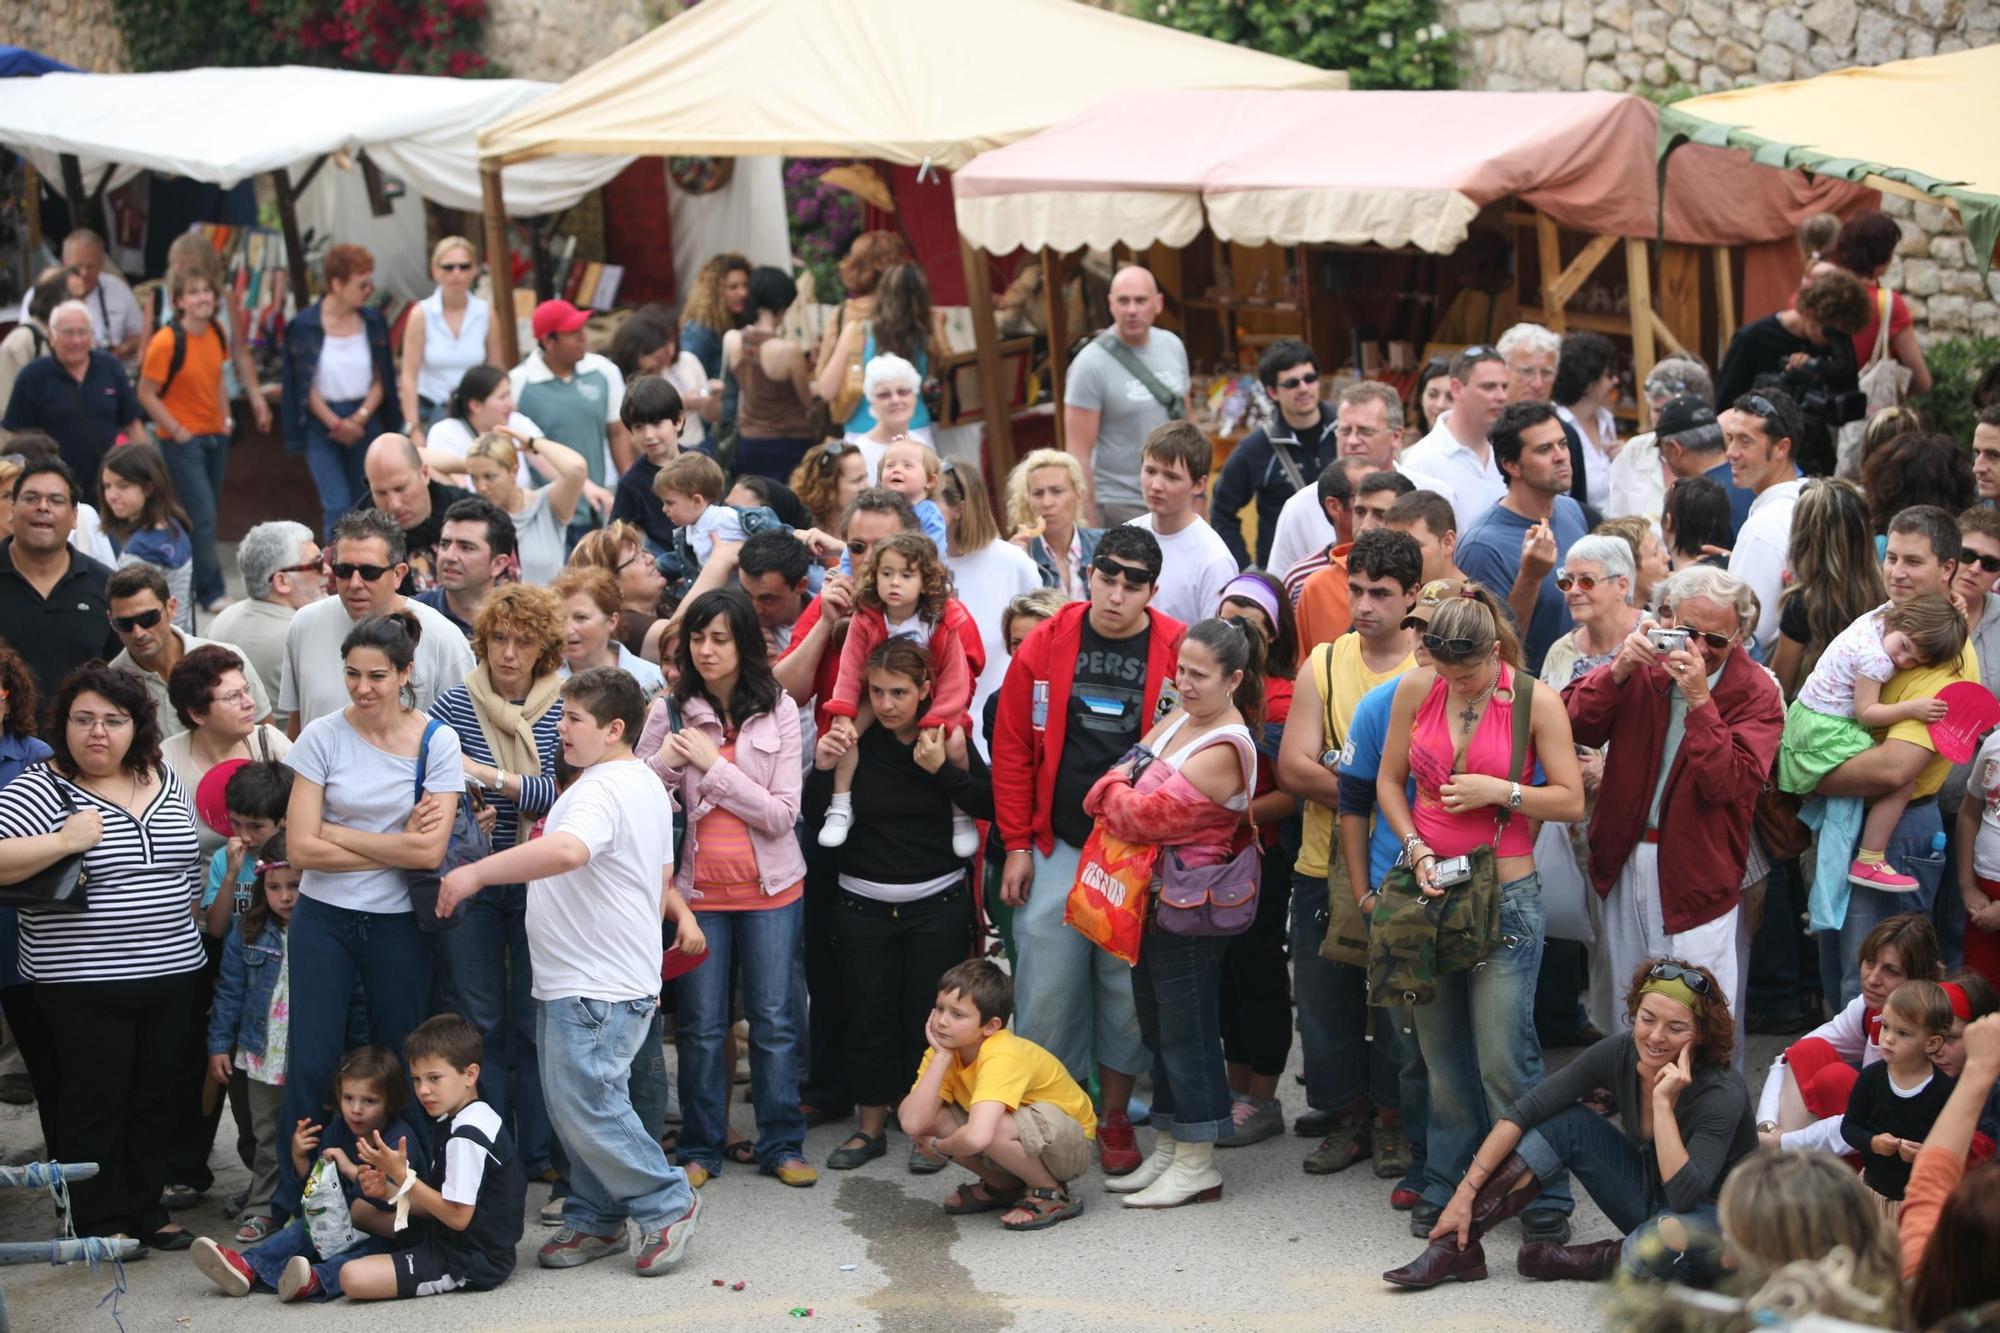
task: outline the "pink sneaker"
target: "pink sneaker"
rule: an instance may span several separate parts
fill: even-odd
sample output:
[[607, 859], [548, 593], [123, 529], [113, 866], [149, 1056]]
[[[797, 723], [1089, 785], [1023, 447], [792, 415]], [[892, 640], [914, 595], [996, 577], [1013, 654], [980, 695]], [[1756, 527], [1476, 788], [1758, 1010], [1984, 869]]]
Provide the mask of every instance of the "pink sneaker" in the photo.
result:
[[1919, 883], [1915, 878], [1898, 872], [1886, 862], [1865, 863], [1857, 859], [1850, 866], [1848, 877], [1849, 883], [1886, 892], [1899, 893], [1911, 892], [1919, 888]]

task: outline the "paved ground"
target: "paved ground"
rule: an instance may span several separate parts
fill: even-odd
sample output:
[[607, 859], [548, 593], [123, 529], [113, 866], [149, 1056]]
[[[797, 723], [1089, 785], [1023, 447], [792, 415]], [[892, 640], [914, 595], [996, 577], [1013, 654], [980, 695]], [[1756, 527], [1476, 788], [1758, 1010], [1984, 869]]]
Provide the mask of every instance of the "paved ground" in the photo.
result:
[[[892, 1138], [890, 1155], [856, 1172], [824, 1173], [817, 1188], [796, 1192], [737, 1166], [704, 1188], [704, 1223], [678, 1271], [643, 1281], [615, 1258], [568, 1273], [540, 1270], [532, 1254], [548, 1231], [530, 1222], [515, 1277], [498, 1292], [440, 1298], [389, 1317], [431, 1333], [482, 1330], [752, 1329], [786, 1325], [792, 1307], [812, 1307], [815, 1327], [908, 1333], [936, 1329], [1424, 1329], [1426, 1333], [1591, 1328], [1598, 1324], [1593, 1287], [1526, 1282], [1512, 1270], [1519, 1229], [1510, 1222], [1488, 1244], [1491, 1280], [1424, 1293], [1397, 1292], [1378, 1277], [1422, 1248], [1385, 1204], [1389, 1187], [1361, 1166], [1333, 1178], [1306, 1177], [1299, 1168], [1308, 1143], [1289, 1137], [1217, 1155], [1227, 1183], [1222, 1201], [1157, 1214], [1121, 1209], [1094, 1172], [1081, 1183], [1089, 1208], [1081, 1218], [1038, 1234], [1004, 1234], [992, 1215], [952, 1220], [937, 1207], [963, 1173], [906, 1174], [907, 1141]], [[224, 1299], [179, 1255], [156, 1255], [129, 1268], [120, 1308], [127, 1333], [268, 1329], [293, 1316], [268, 1296]], [[0, 1270], [14, 1330], [49, 1333], [112, 1328], [108, 1309], [93, 1308], [111, 1286], [110, 1274], [35, 1266]], [[0, 1241], [46, 1239], [50, 1213], [45, 1201], [10, 1191], [0, 1197]], [[321, 1330], [378, 1329], [385, 1312], [366, 1313], [343, 1303], [294, 1320]], [[0, 1142], [11, 1153], [34, 1145], [34, 1119], [11, 1107], [0, 1109]], [[216, 1152], [217, 1197], [246, 1185], [230, 1139]], [[219, 1205], [205, 1204], [179, 1220], [219, 1239], [230, 1231]], [[1612, 1234], [1598, 1210], [1581, 1199], [1574, 1224], [1579, 1241]], [[810, 1134], [807, 1154], [820, 1162], [845, 1131], [827, 1126]], [[1754, 1042], [1750, 1069], [1765, 1067], [1775, 1042]], [[1300, 1090], [1287, 1079], [1289, 1109], [1303, 1105]], [[531, 1209], [545, 1198], [544, 1187], [530, 1186]], [[737, 1105], [737, 1124], [750, 1126], [749, 1107]], [[711, 1283], [745, 1281], [741, 1294]]]

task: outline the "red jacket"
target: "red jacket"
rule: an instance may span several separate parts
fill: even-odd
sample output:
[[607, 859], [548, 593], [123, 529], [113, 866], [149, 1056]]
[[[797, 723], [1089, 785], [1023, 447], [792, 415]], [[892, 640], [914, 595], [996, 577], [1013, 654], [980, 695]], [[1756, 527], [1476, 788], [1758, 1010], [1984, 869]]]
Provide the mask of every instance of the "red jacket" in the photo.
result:
[[[920, 724], [927, 727], [968, 725], [975, 683], [986, 663], [983, 639], [975, 620], [958, 599], [950, 598], [926, 648], [932, 659], [934, 680], [930, 705]], [[854, 718], [866, 688], [865, 665], [869, 655], [887, 639], [887, 622], [881, 610], [857, 608], [850, 620], [842, 651], [836, 685], [824, 709], [829, 716]]]
[[[1774, 679], [1739, 647], [1733, 650], [1708, 704], [1687, 711], [1684, 737], [1667, 780], [1660, 809], [1659, 868], [1664, 926], [1669, 933], [1681, 933], [1714, 920], [1739, 903], [1757, 796], [1771, 772], [1785, 721], [1784, 705]], [[1563, 692], [1577, 745], [1611, 745], [1589, 830], [1591, 882], [1606, 896], [1643, 836], [1668, 729], [1670, 676], [1659, 666], [1636, 668], [1620, 686], [1608, 667], [1589, 672]]]
[[[1038, 849], [1045, 855], [1053, 851], [1052, 806], [1056, 774], [1061, 762], [1072, 683], [1089, 603], [1074, 602], [1031, 632], [1013, 657], [1000, 687], [992, 747], [995, 813], [1006, 851]], [[1141, 734], [1174, 706], [1170, 691], [1185, 625], [1150, 607], [1146, 612], [1151, 622]]]

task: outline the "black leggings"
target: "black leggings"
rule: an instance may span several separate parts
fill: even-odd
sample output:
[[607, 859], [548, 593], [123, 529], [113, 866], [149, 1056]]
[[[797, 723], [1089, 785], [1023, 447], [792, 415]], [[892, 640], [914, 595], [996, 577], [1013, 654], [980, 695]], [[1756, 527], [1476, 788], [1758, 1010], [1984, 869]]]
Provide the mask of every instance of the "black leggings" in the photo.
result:
[[850, 1074], [856, 1103], [864, 1106], [893, 1105], [910, 1089], [927, 1042], [923, 1029], [936, 1000], [938, 979], [946, 970], [969, 957], [974, 938], [971, 893], [962, 883], [916, 902], [890, 904], [840, 891], [835, 907], [835, 929], [844, 981]]

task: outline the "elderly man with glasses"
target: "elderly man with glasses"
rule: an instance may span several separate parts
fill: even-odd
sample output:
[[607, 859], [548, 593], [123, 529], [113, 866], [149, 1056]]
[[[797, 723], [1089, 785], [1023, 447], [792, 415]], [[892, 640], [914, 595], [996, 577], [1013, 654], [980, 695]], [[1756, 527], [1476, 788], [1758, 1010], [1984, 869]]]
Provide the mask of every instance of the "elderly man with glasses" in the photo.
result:
[[[1759, 612], [1758, 597], [1747, 582], [1721, 570], [1698, 565], [1678, 572], [1662, 586], [1662, 616], [1641, 621], [1609, 666], [1585, 674], [1563, 692], [1577, 745], [1613, 747], [1589, 822], [1589, 878], [1599, 930], [1591, 971], [1594, 983], [1622, 984], [1645, 957], [1672, 956], [1710, 968], [1739, 1014], [1748, 942], [1740, 908], [1756, 800], [1771, 770], [1784, 726], [1784, 703], [1775, 681], [1746, 651]], [[1594, 1013], [1622, 1016], [1624, 1006], [1593, 1003]]]

